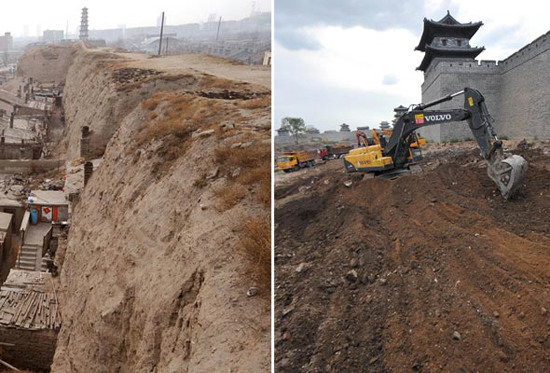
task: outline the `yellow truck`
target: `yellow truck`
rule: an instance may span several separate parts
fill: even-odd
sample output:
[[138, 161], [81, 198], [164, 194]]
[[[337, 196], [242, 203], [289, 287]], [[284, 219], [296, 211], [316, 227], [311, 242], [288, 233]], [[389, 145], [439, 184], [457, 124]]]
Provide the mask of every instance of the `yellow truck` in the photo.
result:
[[285, 172], [295, 171], [305, 167], [313, 167], [315, 164], [315, 160], [318, 154], [314, 151], [296, 151], [284, 153], [277, 158], [277, 167]]

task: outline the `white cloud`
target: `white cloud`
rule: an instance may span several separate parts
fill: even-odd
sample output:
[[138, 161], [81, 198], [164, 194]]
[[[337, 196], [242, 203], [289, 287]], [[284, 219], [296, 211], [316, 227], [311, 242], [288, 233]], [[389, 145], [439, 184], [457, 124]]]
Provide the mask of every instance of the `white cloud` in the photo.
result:
[[[413, 50], [418, 40], [417, 36], [405, 29], [393, 29], [385, 31], [379, 31], [360, 27], [346, 28], [332, 27], [308, 27], [301, 30], [308, 38], [315, 39], [320, 45], [320, 49], [292, 51], [275, 42], [275, 101], [276, 121], [287, 115], [306, 116], [322, 129], [334, 129], [337, 124], [347, 122], [353, 125], [369, 125], [374, 126], [382, 120], [391, 120], [393, 114], [392, 109], [401, 104], [406, 105], [420, 102], [420, 87], [424, 74], [415, 70], [422, 58], [422, 54]], [[321, 104], [312, 108], [305, 107], [313, 102]], [[357, 104], [354, 108], [350, 106], [352, 100]], [[285, 109], [294, 112], [284, 114]], [[303, 87], [317, 87], [312, 90]]]
[[[418, 30], [412, 30], [401, 26], [380, 30], [363, 27], [343, 27], [318, 25], [298, 28], [295, 37], [302, 34], [306, 39], [316, 41], [317, 49], [289, 50], [276, 40], [274, 47], [275, 55], [274, 75], [275, 85], [275, 122], [285, 116], [302, 116], [308, 124], [315, 124], [321, 129], [337, 129], [341, 122], [371, 125], [393, 118], [393, 107], [420, 102], [423, 74], [415, 70], [424, 55], [413, 50], [419, 41], [422, 30], [422, 18], [418, 17]], [[440, 20], [448, 9], [459, 22], [480, 21], [484, 23], [470, 44], [487, 47], [478, 59], [491, 60], [502, 60], [549, 30], [547, 18], [550, 10], [545, 0], [526, 0], [509, 7], [505, 2], [493, 0], [424, 0], [424, 16], [429, 19]], [[396, 20], [406, 11], [388, 6], [388, 11], [394, 12]], [[335, 1], [333, 8], [324, 11], [337, 11], [339, 4]], [[344, 17], [340, 15], [340, 24], [344, 24]]]
[[[347, 29], [339, 27], [317, 27], [309, 30], [310, 36], [314, 36], [322, 46], [321, 50], [311, 52], [304, 62], [307, 68], [315, 71], [317, 77], [328, 85], [362, 91], [392, 93], [407, 91], [417, 92], [422, 79], [422, 74], [413, 72], [421, 58], [421, 54], [413, 51], [413, 47], [419, 38], [409, 31], [402, 29], [393, 29], [385, 31], [379, 31], [357, 27]], [[386, 86], [383, 82], [386, 75], [391, 75], [395, 77], [397, 84]]]

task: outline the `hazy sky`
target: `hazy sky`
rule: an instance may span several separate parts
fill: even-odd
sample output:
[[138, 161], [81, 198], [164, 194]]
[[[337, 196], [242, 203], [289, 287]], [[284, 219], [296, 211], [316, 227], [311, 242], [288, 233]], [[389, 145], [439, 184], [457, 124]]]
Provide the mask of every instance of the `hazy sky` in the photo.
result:
[[[10, 32], [15, 36], [23, 36], [26, 29], [29, 36], [36, 36], [38, 31], [50, 29], [65, 30], [69, 21], [69, 34], [75, 33], [80, 23], [81, 8], [85, 6], [89, 8], [89, 29], [96, 29], [117, 28], [120, 24], [128, 27], [143, 26], [155, 26], [157, 18], [163, 10], [166, 16], [167, 24], [172, 25], [194, 22], [205, 22], [210, 14], [214, 13], [226, 20], [235, 20], [245, 18], [251, 14], [253, 0], [177, 0], [129, 1], [104, 0], [82, 1], [57, 0], [47, 1], [26, 0], [24, 1], [4, 1], [0, 15], [0, 34]], [[271, 0], [255, 0], [256, 10], [261, 11], [271, 11]]]
[[495, 0], [340, 0], [275, 0], [274, 89], [275, 110], [274, 127], [279, 129], [282, 117], [302, 117], [308, 125], [313, 125], [322, 130], [337, 130], [343, 121], [354, 128], [360, 125], [376, 126], [383, 120], [391, 121], [394, 107], [420, 102], [423, 73], [415, 70], [424, 54], [413, 50], [418, 43], [422, 32], [423, 18], [439, 20], [449, 11], [460, 23], [483, 21], [483, 25], [471, 41], [471, 46], [485, 46], [486, 50], [477, 58], [485, 60], [502, 60], [523, 46], [550, 30], [548, 0], [524, 0], [515, 3]]

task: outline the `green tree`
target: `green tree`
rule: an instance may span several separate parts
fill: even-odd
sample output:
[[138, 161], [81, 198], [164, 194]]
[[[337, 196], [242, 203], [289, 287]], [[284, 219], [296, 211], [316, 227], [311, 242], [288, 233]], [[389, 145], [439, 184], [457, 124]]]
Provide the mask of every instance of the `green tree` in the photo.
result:
[[287, 130], [294, 138], [297, 145], [299, 142], [299, 137], [304, 134], [305, 134], [306, 130], [305, 121], [301, 118], [284, 117], [281, 122], [281, 128]]

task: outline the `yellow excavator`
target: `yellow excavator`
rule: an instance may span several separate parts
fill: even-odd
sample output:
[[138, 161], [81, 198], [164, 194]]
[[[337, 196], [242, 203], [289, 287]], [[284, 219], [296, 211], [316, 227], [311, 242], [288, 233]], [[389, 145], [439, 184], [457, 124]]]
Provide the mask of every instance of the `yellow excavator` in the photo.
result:
[[[470, 88], [465, 89], [425, 104], [420, 104], [413, 106], [397, 120], [394, 126], [391, 136], [385, 144], [381, 143], [360, 147], [352, 150], [344, 157], [344, 165], [348, 172], [363, 172], [380, 175], [408, 173], [417, 160], [415, 151], [420, 143], [415, 131], [426, 126], [466, 120], [487, 164], [488, 176], [495, 182], [501, 193], [506, 198], [511, 198], [519, 189], [527, 171], [527, 163], [525, 159], [518, 155], [505, 156], [501, 143], [492, 125], [493, 120], [488, 111], [483, 95], [477, 90]], [[460, 95], [464, 95], [464, 108], [444, 110], [424, 110], [438, 104], [449, 101]], [[415, 142], [417, 147], [412, 147]]]
[[[356, 136], [358, 149], [359, 148], [365, 147], [373, 145], [379, 145], [384, 149], [387, 143], [387, 138], [391, 137], [393, 130], [389, 129], [384, 130], [372, 129], [372, 138], [369, 138], [365, 132], [360, 130], [356, 130], [355, 134]], [[422, 137], [415, 133], [411, 134], [414, 136], [414, 141], [410, 143], [410, 156], [411, 160], [418, 161], [422, 158], [421, 152], [421, 148], [426, 145], [426, 139]]]

